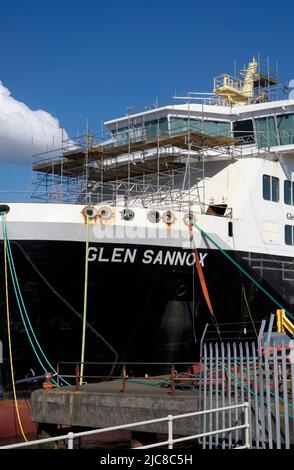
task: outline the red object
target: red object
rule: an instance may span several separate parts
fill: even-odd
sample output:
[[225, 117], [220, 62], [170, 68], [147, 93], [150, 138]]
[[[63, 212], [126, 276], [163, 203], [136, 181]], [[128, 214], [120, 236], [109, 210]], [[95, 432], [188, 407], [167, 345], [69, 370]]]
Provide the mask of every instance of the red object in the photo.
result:
[[[214, 313], [209, 294], [205, 278], [200, 261], [198, 253], [196, 246], [194, 246], [195, 262], [201, 286], [202, 291], [208, 308], [212, 317], [215, 318]], [[189, 224], [189, 229], [191, 236], [192, 241], [194, 241], [192, 228], [192, 224]]]
[[[274, 347], [270, 345], [269, 350], [270, 355], [273, 355], [274, 351]], [[282, 346], [281, 345], [277, 345], [276, 347], [276, 351], [279, 352], [283, 351], [282, 350]], [[290, 346], [286, 345], [285, 347], [285, 351], [287, 352], [289, 351], [290, 353], [291, 349]], [[262, 354], [263, 355], [267, 354], [266, 353], [266, 348], [264, 347], [261, 348]]]
[[[0, 439], [10, 438], [12, 437], [21, 436], [21, 433], [18, 422], [17, 417], [14, 400], [0, 400]], [[36, 425], [31, 421], [30, 410], [28, 405], [28, 401], [21, 399], [18, 402], [19, 411], [23, 428], [25, 434], [31, 434], [36, 433]]]

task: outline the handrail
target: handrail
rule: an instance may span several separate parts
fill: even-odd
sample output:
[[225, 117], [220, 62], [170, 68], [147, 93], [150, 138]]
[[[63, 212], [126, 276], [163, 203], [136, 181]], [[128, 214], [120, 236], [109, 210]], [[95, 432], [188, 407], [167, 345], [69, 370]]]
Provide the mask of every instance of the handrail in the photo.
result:
[[[175, 396], [177, 383], [182, 386], [187, 385], [194, 384], [197, 379], [196, 375], [188, 369], [184, 371], [176, 371], [175, 366], [190, 366], [199, 365], [196, 361], [192, 362], [167, 362], [163, 363], [157, 362], [85, 362], [59, 361], [56, 368], [58, 372], [56, 375], [57, 383], [59, 386], [59, 377], [70, 379], [75, 379], [75, 391], [80, 391], [81, 381], [81, 370], [85, 365], [94, 366], [111, 366], [111, 372], [106, 375], [89, 375], [83, 374], [83, 379], [90, 379], [109, 380], [122, 382], [122, 388], [121, 392], [127, 392], [127, 383], [143, 381], [146, 386], [155, 381], [156, 382], [154, 386], [170, 386], [171, 390], [167, 392]], [[169, 372], [164, 375], [162, 373], [158, 375], [152, 376], [146, 373], [144, 376], [134, 375], [132, 370], [130, 376], [126, 366], [141, 366], [158, 366], [156, 367], [168, 366]], [[68, 366], [75, 366], [75, 373], [71, 374], [61, 373], [60, 371], [61, 365]], [[121, 366], [121, 373], [118, 372], [114, 375], [114, 367]]]
[[[20, 443], [1, 446], [0, 449], [16, 449], [29, 447], [35, 445], [39, 445], [52, 442], [67, 441], [67, 449], [72, 450], [74, 447], [74, 439], [87, 436], [91, 436], [107, 432], [128, 429], [140, 426], [163, 422], [168, 422], [168, 440], [162, 442], [139, 447], [135, 449], [147, 449], [165, 446], [167, 445], [169, 449], [173, 449], [173, 445], [176, 443], [183, 442], [200, 438], [243, 429], [245, 430], [244, 441], [244, 446], [238, 446], [238, 449], [250, 449], [249, 432], [250, 428], [249, 419], [249, 402], [245, 402], [240, 404], [196, 412], [187, 413], [180, 415], [171, 415], [161, 418], [131, 423], [123, 425], [114, 426], [88, 431], [76, 433], [70, 432], [67, 434], [61, 436], [32, 441], [24, 443]], [[244, 423], [237, 426], [220, 429], [185, 437], [173, 439], [173, 422], [178, 419], [182, 419], [197, 416], [202, 416], [208, 414], [223, 412], [229, 410], [235, 410], [238, 409], [244, 409]]]

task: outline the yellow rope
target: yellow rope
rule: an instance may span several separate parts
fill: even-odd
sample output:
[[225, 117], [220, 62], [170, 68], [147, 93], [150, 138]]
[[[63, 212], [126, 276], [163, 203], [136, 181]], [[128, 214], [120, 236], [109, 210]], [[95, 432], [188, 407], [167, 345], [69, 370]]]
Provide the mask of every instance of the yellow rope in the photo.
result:
[[87, 307], [87, 303], [88, 281], [88, 258], [89, 236], [89, 217], [87, 214], [86, 219], [86, 238], [85, 261], [85, 272], [84, 295], [83, 318], [82, 338], [81, 359], [80, 385], [82, 385], [83, 381], [84, 367], [85, 347], [86, 337], [86, 329]]
[[8, 290], [7, 255], [7, 249], [6, 240], [4, 236], [4, 255], [5, 277], [5, 281], [6, 303], [7, 319], [8, 341], [9, 348], [10, 364], [11, 374], [14, 400], [16, 411], [18, 423], [24, 440], [28, 443], [28, 440], [24, 432], [19, 411], [18, 403], [16, 393], [14, 377], [14, 372], [12, 352], [11, 336], [10, 325], [10, 320], [9, 301]]

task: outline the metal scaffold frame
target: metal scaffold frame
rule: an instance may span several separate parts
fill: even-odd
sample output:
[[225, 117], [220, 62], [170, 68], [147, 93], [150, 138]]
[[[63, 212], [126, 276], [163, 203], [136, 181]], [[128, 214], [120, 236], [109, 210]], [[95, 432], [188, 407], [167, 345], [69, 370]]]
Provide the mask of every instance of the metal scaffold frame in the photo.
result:
[[188, 109], [188, 124], [185, 129], [181, 128], [161, 131], [159, 119], [156, 136], [148, 136], [144, 128], [139, 136], [129, 122], [129, 127], [125, 132], [123, 142], [108, 132], [101, 135], [90, 135], [87, 128], [87, 133], [76, 138], [63, 141], [60, 149], [34, 156], [32, 161], [33, 177], [32, 181], [33, 197], [50, 202], [77, 203], [110, 203], [115, 205], [153, 207], [176, 207], [182, 210], [204, 201], [205, 161], [214, 158], [232, 159], [239, 156], [240, 151], [234, 144], [234, 139], [225, 135], [207, 135], [202, 132], [201, 120], [197, 129], [191, 124]]
[[[32, 166], [33, 172], [32, 185], [34, 198], [48, 201], [70, 203], [102, 203], [106, 201], [116, 204], [132, 205], [175, 206], [180, 208], [190, 206], [196, 203], [205, 203], [205, 176], [206, 162], [210, 162], [214, 159], [230, 161], [242, 157], [242, 146], [255, 144], [262, 149], [270, 146], [269, 136], [255, 129], [255, 135], [240, 131], [235, 131], [230, 123], [227, 129], [222, 118], [217, 127], [209, 126], [212, 121], [207, 118], [205, 110], [206, 105], [216, 105], [249, 104], [268, 101], [278, 88], [278, 78], [277, 65], [273, 71], [268, 60], [263, 62], [259, 55], [249, 65], [240, 71], [237, 79], [237, 69], [235, 64], [235, 77], [226, 74], [214, 79], [214, 93], [189, 93], [184, 97], [174, 97], [174, 104], [165, 108], [156, 106], [135, 115], [129, 106], [127, 116], [105, 123], [111, 127], [102, 130], [100, 135], [94, 133], [87, 122], [85, 133], [72, 139], [62, 140], [61, 149], [33, 156]], [[195, 101], [199, 106], [195, 114]], [[168, 115], [160, 113], [166, 108]]]

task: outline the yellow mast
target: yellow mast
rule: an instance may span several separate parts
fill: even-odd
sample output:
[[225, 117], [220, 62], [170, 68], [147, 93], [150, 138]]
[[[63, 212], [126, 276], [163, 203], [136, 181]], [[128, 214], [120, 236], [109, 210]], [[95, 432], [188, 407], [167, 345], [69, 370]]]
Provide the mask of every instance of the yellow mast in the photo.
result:
[[227, 101], [230, 106], [243, 105], [249, 104], [250, 100], [253, 96], [254, 92], [254, 80], [257, 74], [257, 70], [258, 64], [254, 58], [249, 64], [245, 76], [244, 80], [238, 79], [227, 74], [222, 74], [221, 77], [214, 79], [214, 92], [216, 95], [220, 95]]

